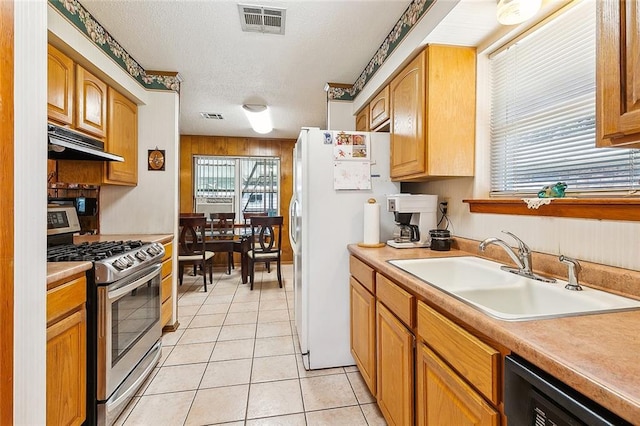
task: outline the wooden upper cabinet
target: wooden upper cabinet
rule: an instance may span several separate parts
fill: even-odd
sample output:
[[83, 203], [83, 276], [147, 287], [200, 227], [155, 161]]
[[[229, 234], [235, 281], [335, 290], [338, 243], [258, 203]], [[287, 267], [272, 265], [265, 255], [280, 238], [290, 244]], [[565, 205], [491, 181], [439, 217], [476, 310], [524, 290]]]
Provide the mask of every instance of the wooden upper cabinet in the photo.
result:
[[476, 48], [435, 45], [429, 45], [391, 81], [389, 88], [391, 119], [391, 178], [397, 181], [420, 181], [435, 177], [473, 176], [475, 157], [475, 104], [476, 82]]
[[423, 51], [396, 76], [390, 84], [390, 100], [392, 113], [391, 130], [391, 177], [394, 178], [425, 173], [426, 169], [426, 143], [423, 123], [425, 106], [424, 102], [426, 62], [426, 52]]
[[126, 160], [123, 162], [107, 162], [106, 165], [107, 170], [105, 183], [110, 183], [128, 185], [137, 185], [137, 179], [138, 163], [137, 154], [138, 150], [137, 137], [138, 122], [137, 111], [137, 105], [109, 86], [108, 93], [108, 115], [107, 150], [112, 153], [122, 156]]
[[369, 123], [369, 108], [370, 107], [366, 106], [356, 115], [356, 131], [364, 131], [368, 132], [370, 130]]
[[597, 146], [604, 147], [640, 148], [640, 54], [640, 5], [639, 1], [621, 0], [602, 0], [597, 2], [597, 82], [596, 86], [597, 110]]
[[76, 128], [91, 134], [99, 138], [105, 138], [107, 134], [107, 85], [102, 81], [85, 69], [78, 65], [76, 68], [77, 109], [76, 122]]
[[48, 45], [48, 86], [47, 105], [48, 119], [57, 123], [72, 126], [74, 116], [75, 72], [73, 60], [51, 45]]
[[96, 185], [109, 184], [132, 186], [137, 185], [138, 154], [137, 131], [137, 105], [129, 100], [112, 88], [108, 88], [108, 131], [104, 150], [124, 157], [124, 162], [111, 162], [64, 160], [57, 160], [57, 172], [59, 181], [69, 183], [79, 183]]
[[383, 127], [388, 121], [390, 117], [389, 86], [385, 86], [371, 101], [369, 104], [369, 128], [375, 131], [380, 127]]

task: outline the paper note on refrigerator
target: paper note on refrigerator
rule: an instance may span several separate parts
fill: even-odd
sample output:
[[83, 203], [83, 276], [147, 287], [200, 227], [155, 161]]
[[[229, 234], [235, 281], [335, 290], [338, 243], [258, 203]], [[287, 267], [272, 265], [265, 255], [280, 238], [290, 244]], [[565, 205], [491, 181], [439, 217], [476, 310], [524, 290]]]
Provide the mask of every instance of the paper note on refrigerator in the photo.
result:
[[370, 161], [334, 161], [334, 189], [339, 190], [345, 190], [349, 189], [356, 190], [367, 190], [371, 189], [371, 178]]

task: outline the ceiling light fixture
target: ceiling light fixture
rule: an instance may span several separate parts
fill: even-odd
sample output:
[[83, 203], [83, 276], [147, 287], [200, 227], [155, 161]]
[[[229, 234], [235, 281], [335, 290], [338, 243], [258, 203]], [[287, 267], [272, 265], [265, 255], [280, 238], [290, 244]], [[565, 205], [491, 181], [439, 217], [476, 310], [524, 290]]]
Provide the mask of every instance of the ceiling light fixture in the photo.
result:
[[541, 4], [541, 0], [498, 0], [497, 5], [497, 18], [499, 23], [503, 25], [512, 25], [521, 23], [532, 17], [540, 8]]
[[248, 104], [243, 104], [242, 107], [254, 131], [261, 134], [265, 134], [271, 132], [273, 128], [268, 108], [266, 105]]

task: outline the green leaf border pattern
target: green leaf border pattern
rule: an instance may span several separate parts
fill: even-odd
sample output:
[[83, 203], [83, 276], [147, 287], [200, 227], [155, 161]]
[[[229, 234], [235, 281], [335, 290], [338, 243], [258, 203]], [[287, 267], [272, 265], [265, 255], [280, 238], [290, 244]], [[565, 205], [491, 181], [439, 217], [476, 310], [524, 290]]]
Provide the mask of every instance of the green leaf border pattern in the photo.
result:
[[435, 0], [413, 0], [407, 8], [360, 75], [354, 84], [349, 88], [341, 88], [329, 86], [328, 95], [328, 99], [332, 100], [349, 101], [353, 100], [359, 93], [370, 79], [404, 38], [431, 6]]
[[124, 49], [93, 17], [77, 0], [47, 0], [51, 5], [74, 26], [83, 33], [98, 47], [119, 65], [124, 70], [136, 80], [144, 87], [151, 90], [162, 90], [179, 92], [181, 79], [178, 75], [160, 75], [147, 73], [138, 62], [129, 55]]

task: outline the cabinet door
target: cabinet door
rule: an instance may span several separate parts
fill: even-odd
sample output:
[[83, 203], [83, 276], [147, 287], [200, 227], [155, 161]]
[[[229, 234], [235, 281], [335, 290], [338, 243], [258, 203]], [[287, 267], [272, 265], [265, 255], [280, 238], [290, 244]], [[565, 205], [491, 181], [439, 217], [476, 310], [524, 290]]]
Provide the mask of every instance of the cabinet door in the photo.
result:
[[73, 125], [75, 74], [74, 65], [73, 61], [53, 46], [48, 45], [48, 63], [47, 110], [49, 120], [55, 121], [61, 124]]
[[369, 105], [369, 128], [374, 129], [386, 122], [389, 119], [390, 115], [389, 86], [385, 86], [371, 101]]
[[352, 277], [350, 277], [351, 309], [350, 308], [351, 320], [351, 352], [354, 358], [362, 376], [373, 396], [376, 395], [376, 338], [375, 297]]
[[425, 84], [426, 54], [424, 51], [404, 68], [400, 73], [390, 84], [391, 132], [391, 177], [395, 179], [408, 175], [426, 173], [426, 143], [424, 131]]
[[77, 425], [82, 424], [86, 416], [86, 314], [84, 308], [74, 313], [47, 328], [47, 371], [46, 375], [47, 415], [47, 425]]
[[122, 156], [126, 160], [123, 162], [107, 162], [107, 175], [105, 181], [109, 183], [119, 184], [136, 185], [137, 183], [138, 160], [137, 155], [138, 151], [137, 134], [138, 125], [137, 116], [137, 105], [109, 86], [108, 93], [108, 127], [107, 148], [109, 152]]
[[366, 106], [357, 114], [356, 119], [356, 131], [368, 131], [370, 130], [369, 123], [369, 108], [370, 107]]
[[597, 130], [597, 144], [602, 147], [613, 146], [620, 146], [625, 148], [640, 147], [640, 54], [640, 3], [636, 1], [601, 0], [597, 2], [597, 22], [599, 34], [597, 38]]
[[376, 336], [377, 340], [377, 402], [382, 413], [389, 425], [412, 425], [414, 421], [414, 406], [413, 402], [414, 390], [414, 344], [415, 338], [407, 328], [381, 303], [377, 302], [376, 326], [377, 330]]
[[417, 396], [416, 400], [417, 424], [421, 426], [437, 426], [446, 425], [469, 426], [498, 426], [500, 422], [500, 414], [495, 410], [424, 344], [420, 343], [418, 347], [417, 362]]
[[107, 85], [81, 66], [76, 66], [77, 111], [76, 128], [91, 134], [99, 138], [103, 138], [106, 136], [107, 108]]

